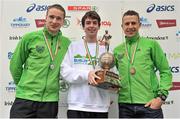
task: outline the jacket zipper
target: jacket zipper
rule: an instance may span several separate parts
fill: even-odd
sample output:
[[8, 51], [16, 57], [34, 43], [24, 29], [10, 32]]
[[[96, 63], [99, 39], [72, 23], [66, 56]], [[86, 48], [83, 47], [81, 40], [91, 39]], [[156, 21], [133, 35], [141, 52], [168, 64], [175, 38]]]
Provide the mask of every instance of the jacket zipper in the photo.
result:
[[[46, 77], [45, 86], [42, 94], [41, 101], [43, 101], [43, 99], [46, 89], [47, 85], [48, 73], [47, 73]], [[49, 73], [49, 68], [48, 71]]]
[[[129, 83], [130, 97], [131, 103], [133, 103], [132, 98], [132, 92], [131, 92], [132, 90], [131, 87], [132, 89], [131, 84], [131, 78], [130, 74], [131, 76], [130, 71], [130, 67], [131, 65], [129, 61], [128, 62], [128, 77]], [[131, 46], [129, 44], [128, 50], [129, 48], [128, 52], [129, 50], [128, 54], [129, 52], [130, 56], [129, 54], [130, 58], [131, 60]]]
[[[46, 76], [45, 86], [42, 94], [41, 101], [43, 101], [43, 99], [46, 89], [47, 85], [47, 81], [49, 73], [49, 69], [50, 70], [48, 67], [48, 72]], [[52, 49], [53, 41], [52, 43], [53, 39], [53, 36], [51, 39], [51, 47]]]

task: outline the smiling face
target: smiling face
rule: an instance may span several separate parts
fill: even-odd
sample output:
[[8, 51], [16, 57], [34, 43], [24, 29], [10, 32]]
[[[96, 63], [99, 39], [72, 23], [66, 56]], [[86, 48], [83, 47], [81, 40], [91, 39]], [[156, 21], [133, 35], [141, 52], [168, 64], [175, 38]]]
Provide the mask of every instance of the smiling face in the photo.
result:
[[61, 26], [63, 26], [64, 22], [64, 14], [66, 14], [62, 11], [56, 8], [52, 8], [48, 10], [46, 17], [46, 23], [45, 24], [47, 28], [50, 33], [55, 34], [60, 30]]
[[100, 25], [101, 19], [99, 15], [98, 16], [97, 12], [93, 11], [88, 11], [88, 13], [87, 11], [83, 17], [82, 17], [81, 21], [83, 29], [85, 33], [85, 37], [88, 42], [96, 42], [97, 40], [97, 35], [99, 28], [100, 30]]
[[97, 19], [87, 18], [86, 20], [85, 18], [85, 23], [83, 28], [87, 37], [96, 37], [99, 29], [100, 29], [100, 27]]
[[138, 17], [139, 16], [133, 15], [126, 15], [128, 16], [124, 16], [122, 20], [122, 28], [124, 32], [127, 37], [134, 37], [132, 36], [136, 35], [136, 32], [137, 34], [141, 25]]

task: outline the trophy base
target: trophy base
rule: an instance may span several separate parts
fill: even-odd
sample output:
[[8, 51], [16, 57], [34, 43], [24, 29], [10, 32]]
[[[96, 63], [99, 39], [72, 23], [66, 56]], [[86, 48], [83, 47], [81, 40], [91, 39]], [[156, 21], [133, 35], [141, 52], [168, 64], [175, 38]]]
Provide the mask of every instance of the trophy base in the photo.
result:
[[120, 88], [120, 80], [118, 74], [115, 73], [110, 71], [100, 70], [98, 71], [96, 71], [96, 75], [100, 77], [102, 79], [95, 79], [98, 84], [97, 86], [96, 84], [97, 87], [105, 89]]

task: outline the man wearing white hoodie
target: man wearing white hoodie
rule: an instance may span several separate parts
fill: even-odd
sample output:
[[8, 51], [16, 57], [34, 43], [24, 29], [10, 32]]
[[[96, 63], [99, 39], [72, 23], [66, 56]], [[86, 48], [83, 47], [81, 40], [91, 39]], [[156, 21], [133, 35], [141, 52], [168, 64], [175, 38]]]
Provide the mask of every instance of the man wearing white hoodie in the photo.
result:
[[63, 79], [67, 81], [70, 85], [70, 87], [68, 91], [68, 106], [67, 117], [70, 118], [108, 118], [108, 111], [110, 104], [110, 95], [108, 91], [97, 87], [92, 85], [98, 85], [94, 78], [99, 78], [95, 73], [95, 72], [98, 68], [98, 59], [101, 54], [105, 52], [105, 47], [101, 45], [98, 45], [97, 33], [100, 28], [100, 24], [101, 20], [99, 15], [94, 11], [88, 11], [82, 18], [82, 26], [85, 33], [85, 35], [82, 39], [82, 40], [72, 42], [68, 49], [68, 50], [67, 54], [66, 54], [61, 66], [61, 72], [60, 72]]

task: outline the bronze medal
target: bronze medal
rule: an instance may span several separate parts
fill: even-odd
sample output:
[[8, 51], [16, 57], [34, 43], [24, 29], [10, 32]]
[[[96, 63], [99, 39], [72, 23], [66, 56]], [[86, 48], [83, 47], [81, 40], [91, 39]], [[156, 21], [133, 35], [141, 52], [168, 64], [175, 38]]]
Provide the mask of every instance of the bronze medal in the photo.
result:
[[[126, 43], [125, 42], [125, 46], [126, 54], [130, 64], [132, 65], [130, 66], [133, 66], [134, 62], [135, 55], [136, 53], [137, 47], [139, 40], [140, 37], [138, 37], [137, 42], [134, 48], [134, 50], [132, 54], [132, 57], [130, 57], [128, 51]], [[137, 72], [136, 71], [135, 67], [132, 67], [130, 69], [130, 74], [133, 75]]]
[[131, 75], [134, 75], [136, 73], [136, 69], [133, 67], [131, 67], [130, 70]]

